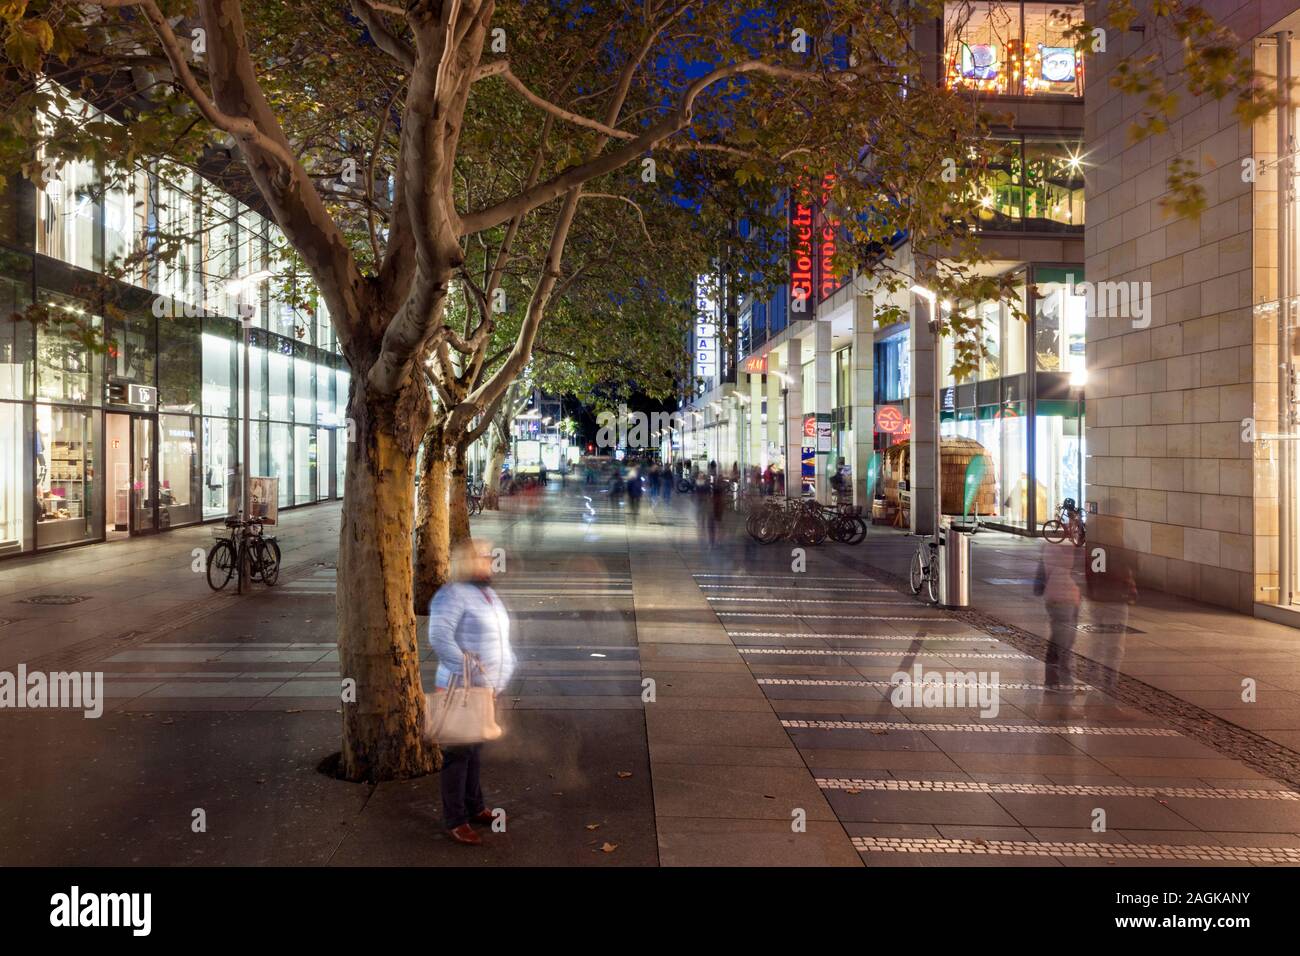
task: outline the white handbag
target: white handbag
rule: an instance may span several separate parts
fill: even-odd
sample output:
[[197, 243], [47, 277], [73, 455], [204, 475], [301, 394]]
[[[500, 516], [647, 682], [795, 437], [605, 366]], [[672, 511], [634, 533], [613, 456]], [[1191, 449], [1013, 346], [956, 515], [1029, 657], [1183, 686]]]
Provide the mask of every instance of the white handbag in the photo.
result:
[[425, 710], [423, 735], [426, 742], [446, 746], [470, 745], [498, 739], [503, 735], [503, 730], [495, 719], [495, 694], [491, 687], [475, 687], [469, 678], [471, 666], [478, 667], [477, 663], [467, 652], [464, 656], [461, 675], [452, 678], [446, 690], [425, 695]]

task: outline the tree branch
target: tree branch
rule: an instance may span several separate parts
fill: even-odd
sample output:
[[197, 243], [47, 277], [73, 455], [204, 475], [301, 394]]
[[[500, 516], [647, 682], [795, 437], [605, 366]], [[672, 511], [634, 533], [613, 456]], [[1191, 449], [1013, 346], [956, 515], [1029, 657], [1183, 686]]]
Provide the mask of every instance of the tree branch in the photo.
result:
[[635, 134], [608, 126], [597, 121], [563, 108], [533, 92], [511, 70], [509, 61], [497, 61], [493, 63], [481, 65], [475, 75], [475, 81], [492, 76], [500, 76], [528, 102], [554, 116], [572, 124], [600, 132], [607, 136], [623, 140], [636, 139]]
[[722, 81], [753, 73], [775, 78], [801, 82], [845, 82], [862, 78], [862, 66], [827, 73], [792, 68], [755, 60], [748, 60], [713, 70], [691, 83], [683, 93], [673, 111], [632, 140], [616, 149], [569, 168], [548, 180], [498, 203], [461, 217], [460, 230], [462, 235], [493, 227], [521, 212], [527, 212], [594, 178], [616, 170], [692, 124], [695, 101], [705, 90]]
[[385, 4], [374, 3], [369, 0], [352, 0], [351, 7], [355, 15], [362, 21], [378, 48], [390, 56], [408, 71], [413, 69], [415, 62], [415, 54], [411, 47], [391, 30], [379, 11], [396, 12], [404, 17], [404, 11], [397, 10]]

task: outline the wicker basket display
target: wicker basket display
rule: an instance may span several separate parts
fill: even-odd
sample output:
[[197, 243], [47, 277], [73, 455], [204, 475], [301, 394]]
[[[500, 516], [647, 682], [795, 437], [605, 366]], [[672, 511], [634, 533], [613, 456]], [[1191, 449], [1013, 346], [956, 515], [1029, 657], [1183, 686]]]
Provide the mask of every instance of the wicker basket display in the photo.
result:
[[[996, 500], [996, 479], [993, 461], [984, 446], [974, 439], [955, 436], [941, 438], [941, 479], [943, 510], [945, 514], [959, 515], [963, 513], [966, 474], [972, 460], [978, 457], [985, 457], [985, 467], [972, 506], [972, 512], [981, 515], [993, 515], [997, 513]], [[895, 508], [899, 502], [899, 483], [907, 478], [910, 458], [910, 442], [905, 440], [886, 449], [883, 455], [882, 482], [885, 499]]]

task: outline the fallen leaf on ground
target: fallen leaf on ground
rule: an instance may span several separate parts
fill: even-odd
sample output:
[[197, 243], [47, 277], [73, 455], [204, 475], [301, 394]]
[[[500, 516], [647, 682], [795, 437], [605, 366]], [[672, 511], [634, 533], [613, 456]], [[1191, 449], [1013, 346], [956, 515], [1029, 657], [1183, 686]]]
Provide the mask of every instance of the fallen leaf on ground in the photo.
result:
[[590, 831], [598, 829], [600, 825], [599, 823], [591, 823], [593, 824], [588, 824], [584, 827]]
[[633, 774], [628, 771], [617, 771], [617, 777], [621, 779], [630, 778]]
[[601, 847], [602, 852], [608, 853], [612, 853], [617, 849], [618, 845], [606, 842]]

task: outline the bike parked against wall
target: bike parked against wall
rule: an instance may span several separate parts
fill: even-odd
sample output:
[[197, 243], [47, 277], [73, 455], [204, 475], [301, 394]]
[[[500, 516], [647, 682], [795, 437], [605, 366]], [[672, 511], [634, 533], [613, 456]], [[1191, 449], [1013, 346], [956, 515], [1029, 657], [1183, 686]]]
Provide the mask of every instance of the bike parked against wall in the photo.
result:
[[1042, 536], [1051, 543], [1062, 543], [1067, 537], [1077, 547], [1082, 547], [1086, 540], [1086, 527], [1084, 515], [1073, 498], [1066, 498], [1059, 509], [1058, 517], [1047, 520], [1042, 526]]

